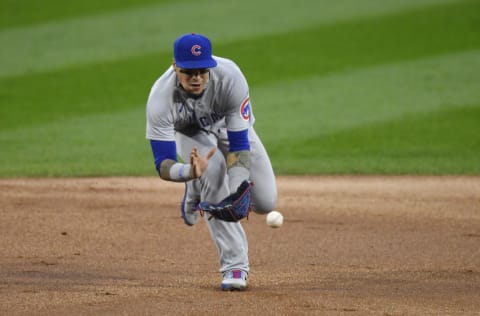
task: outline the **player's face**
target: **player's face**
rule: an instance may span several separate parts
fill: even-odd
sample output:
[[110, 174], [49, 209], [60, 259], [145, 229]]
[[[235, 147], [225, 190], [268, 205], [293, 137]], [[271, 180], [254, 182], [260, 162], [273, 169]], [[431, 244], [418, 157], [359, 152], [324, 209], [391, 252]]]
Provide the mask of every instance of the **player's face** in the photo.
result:
[[185, 69], [174, 66], [175, 71], [178, 79], [183, 88], [189, 93], [195, 95], [199, 95], [204, 91], [209, 80], [209, 69]]

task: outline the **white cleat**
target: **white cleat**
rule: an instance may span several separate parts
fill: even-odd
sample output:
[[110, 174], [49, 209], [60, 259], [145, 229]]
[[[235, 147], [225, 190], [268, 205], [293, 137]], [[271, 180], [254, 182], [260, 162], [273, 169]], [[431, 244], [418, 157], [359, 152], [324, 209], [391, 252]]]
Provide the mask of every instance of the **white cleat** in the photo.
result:
[[221, 284], [221, 286], [222, 290], [227, 291], [240, 290], [238, 291], [245, 290], [247, 286], [247, 278], [248, 274], [245, 271], [236, 269], [224, 272], [223, 276], [223, 280]]

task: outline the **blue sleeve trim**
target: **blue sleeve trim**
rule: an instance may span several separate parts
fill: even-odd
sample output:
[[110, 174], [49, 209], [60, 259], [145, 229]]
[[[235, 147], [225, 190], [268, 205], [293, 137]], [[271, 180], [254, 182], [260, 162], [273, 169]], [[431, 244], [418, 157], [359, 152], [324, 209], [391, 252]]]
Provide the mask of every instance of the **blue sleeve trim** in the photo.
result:
[[229, 152], [232, 152], [244, 150], [250, 150], [250, 144], [248, 138], [248, 129], [244, 129], [246, 130], [238, 131], [227, 131], [228, 138], [229, 142]]
[[175, 161], [177, 161], [176, 145], [175, 141], [166, 141], [150, 140], [150, 142], [152, 150], [154, 160], [157, 171], [159, 171], [160, 165], [163, 160], [167, 159], [171, 159]]

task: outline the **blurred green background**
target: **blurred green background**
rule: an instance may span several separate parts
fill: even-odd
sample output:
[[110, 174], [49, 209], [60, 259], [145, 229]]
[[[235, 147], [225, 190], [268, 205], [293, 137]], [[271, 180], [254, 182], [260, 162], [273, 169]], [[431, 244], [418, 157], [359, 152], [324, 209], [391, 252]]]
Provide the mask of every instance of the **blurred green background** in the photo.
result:
[[172, 1], [132, 0], [67, 2], [58, 0], [42, 1], [0, 0], [0, 176], [73, 176], [156, 175], [151, 152], [145, 136], [145, 105], [152, 84], [171, 65], [173, 40], [181, 34], [193, 32], [206, 34], [213, 42], [214, 54], [236, 60], [249, 81], [257, 130], [266, 146], [277, 174], [480, 174], [480, 1], [432, 0], [344, 0], [340, 1], [304, 0], [271, 2], [253, 1]]

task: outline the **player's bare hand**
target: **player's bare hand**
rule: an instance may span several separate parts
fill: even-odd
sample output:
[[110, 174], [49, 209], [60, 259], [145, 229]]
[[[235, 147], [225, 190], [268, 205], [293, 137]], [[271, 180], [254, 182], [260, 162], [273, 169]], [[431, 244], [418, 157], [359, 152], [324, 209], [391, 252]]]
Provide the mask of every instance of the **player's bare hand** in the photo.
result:
[[213, 156], [216, 150], [216, 147], [213, 147], [205, 156], [201, 156], [197, 148], [195, 147], [191, 150], [190, 159], [191, 168], [193, 175], [194, 178], [197, 178], [201, 176], [206, 169], [207, 168], [209, 159]]

